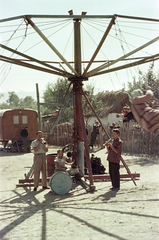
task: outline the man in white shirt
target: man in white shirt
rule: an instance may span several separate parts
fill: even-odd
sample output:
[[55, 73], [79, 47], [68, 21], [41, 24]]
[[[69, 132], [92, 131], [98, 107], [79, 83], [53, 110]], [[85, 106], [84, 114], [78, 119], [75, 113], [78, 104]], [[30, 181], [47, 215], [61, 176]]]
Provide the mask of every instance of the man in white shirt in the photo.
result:
[[42, 131], [38, 131], [36, 134], [36, 139], [32, 142], [32, 146], [34, 155], [34, 191], [37, 191], [38, 185], [39, 185], [40, 171], [42, 171], [42, 185], [43, 189], [47, 189], [48, 188], [47, 185], [46, 167], [46, 156], [45, 154], [48, 150], [48, 146], [47, 148], [46, 141], [42, 138], [43, 134]]

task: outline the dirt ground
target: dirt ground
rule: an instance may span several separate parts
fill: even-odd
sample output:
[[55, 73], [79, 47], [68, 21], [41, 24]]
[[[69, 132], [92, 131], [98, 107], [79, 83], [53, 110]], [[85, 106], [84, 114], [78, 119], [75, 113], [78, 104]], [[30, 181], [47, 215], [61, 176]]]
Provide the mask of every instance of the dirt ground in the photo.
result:
[[[114, 239], [121, 240], [155, 240], [159, 239], [159, 158], [140, 156], [136, 156], [122, 155], [132, 173], [140, 173], [140, 178], [136, 180], [137, 188], [130, 179], [121, 180], [121, 188], [119, 192], [110, 191], [111, 183], [108, 181], [93, 182], [97, 190], [93, 193], [87, 193], [80, 185], [65, 195], [57, 195], [50, 189], [44, 190], [39, 186], [38, 191], [33, 193], [33, 187], [16, 187], [20, 179], [24, 179], [24, 173], [27, 173], [32, 165], [33, 159], [33, 153], [28, 153], [24, 154], [20, 153], [12, 153], [0, 151], [0, 218], [1, 222], [0, 227], [0, 239], [7, 240], [64, 240], [62, 239], [71, 240], [73, 239], [78, 240], [110, 240]], [[107, 157], [106, 150], [102, 149], [94, 153], [96, 157], [100, 157], [108, 172], [106, 157]], [[49, 148], [49, 153], [56, 153], [57, 148]], [[126, 173], [125, 168], [121, 165], [120, 173]]]

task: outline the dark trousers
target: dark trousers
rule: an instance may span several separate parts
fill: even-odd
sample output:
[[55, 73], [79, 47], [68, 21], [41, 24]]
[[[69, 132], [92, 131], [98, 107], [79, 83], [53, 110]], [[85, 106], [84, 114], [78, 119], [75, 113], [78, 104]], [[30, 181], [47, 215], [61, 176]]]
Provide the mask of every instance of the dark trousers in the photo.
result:
[[91, 133], [91, 142], [89, 146], [91, 146], [93, 149], [93, 146], [96, 140], [97, 133], [94, 131], [92, 132]]
[[112, 184], [112, 187], [115, 188], [120, 188], [120, 175], [119, 171], [120, 167], [120, 164], [111, 162], [109, 162], [109, 172]]

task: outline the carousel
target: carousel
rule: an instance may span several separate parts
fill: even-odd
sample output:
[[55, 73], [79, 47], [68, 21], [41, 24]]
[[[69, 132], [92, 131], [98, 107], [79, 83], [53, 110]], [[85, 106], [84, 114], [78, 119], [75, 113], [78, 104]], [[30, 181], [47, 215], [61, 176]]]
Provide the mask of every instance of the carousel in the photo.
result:
[[[56, 193], [61, 195], [66, 194], [72, 189], [74, 184], [79, 184], [89, 192], [94, 192], [95, 190], [94, 180], [97, 179], [101, 180], [110, 178], [109, 174], [97, 175], [93, 175], [90, 155], [89, 144], [87, 138], [82, 102], [82, 98], [84, 98], [107, 136], [107, 141], [110, 141], [110, 137], [103, 125], [101, 120], [94, 110], [83, 87], [84, 83], [89, 80], [89, 78], [107, 74], [108, 73], [137, 66], [146, 63], [153, 61], [158, 60], [159, 54], [151, 54], [144, 56], [136, 55], [142, 50], [155, 43], [159, 40], [158, 36], [141, 44], [133, 50], [131, 50], [113, 59], [96, 60], [97, 56], [104, 45], [111, 31], [116, 28], [120, 20], [127, 22], [134, 20], [138, 25], [138, 22], [152, 22], [157, 23], [159, 20], [137, 17], [118, 15], [105, 15], [101, 16], [95, 15], [87, 15], [86, 11], [79, 15], [74, 15], [72, 9], [68, 15], [63, 15], [59, 16], [53, 15], [27, 15], [9, 18], [0, 20], [0, 24], [4, 24], [21, 20], [23, 21], [23, 27], [25, 27], [25, 36], [29, 35], [29, 29], [32, 29], [40, 38], [43, 43], [46, 44], [58, 59], [58, 61], [44, 61], [26, 54], [7, 44], [0, 44], [1, 49], [3, 49], [3, 55], [0, 56], [0, 60], [10, 64], [14, 64], [25, 67], [67, 78], [70, 83], [62, 102], [52, 128], [49, 135], [52, 135], [56, 127], [59, 122], [64, 111], [73, 97], [73, 102], [74, 124], [72, 136], [72, 142], [63, 147], [62, 151], [67, 157], [63, 160], [63, 154], [61, 158], [54, 154], [50, 155], [47, 160], [49, 167], [48, 176], [48, 180], [51, 190]], [[43, 30], [40, 29], [40, 24], [45, 20], [57, 21], [68, 21], [71, 27], [73, 23], [73, 41], [74, 57], [72, 61], [66, 60], [66, 59], [55, 46], [49, 37], [45, 35]], [[98, 20], [100, 24], [104, 25], [104, 30], [102, 36], [100, 33], [100, 39], [92, 55], [89, 60], [83, 60], [82, 51], [81, 28], [81, 23], [85, 21], [88, 25], [88, 19], [92, 24]], [[22, 186], [33, 183], [32, 177], [34, 173], [34, 166], [32, 166], [29, 172], [25, 175], [25, 179], [20, 179], [18, 186]], [[140, 174], [132, 174], [129, 169], [123, 158], [120, 159], [127, 172], [124, 177], [130, 177], [136, 187], [136, 184], [134, 178], [140, 176]], [[8, 52], [17, 56], [17, 59], [7, 55]], [[66, 161], [70, 166], [68, 170], [65, 169], [65, 165]], [[88, 172], [87, 177], [85, 174], [85, 165], [87, 166]], [[86, 46], [86, 50], [90, 51], [89, 46]], [[88, 41], [83, 44], [88, 45]], [[39, 108], [39, 118], [40, 116], [40, 106]], [[39, 24], [37, 20], [41, 21]]]

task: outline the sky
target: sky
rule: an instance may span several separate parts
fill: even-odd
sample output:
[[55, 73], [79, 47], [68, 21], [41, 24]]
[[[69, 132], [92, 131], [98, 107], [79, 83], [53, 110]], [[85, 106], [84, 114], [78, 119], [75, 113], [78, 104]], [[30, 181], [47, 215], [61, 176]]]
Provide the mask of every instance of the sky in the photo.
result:
[[[10, 18], [12, 17], [29, 14], [52, 15], [68, 15], [68, 11], [72, 9], [75, 15], [81, 15], [81, 12], [87, 12], [87, 15], [111, 15], [116, 14], [129, 16], [144, 17], [148, 18], [159, 19], [159, 0], [136, 0], [132, 1], [124, 0], [60, 0], [22, 0], [0, 0], [0, 19]], [[38, 83], [39, 89], [40, 92], [45, 91], [48, 82], [53, 83], [57, 81], [58, 76], [53, 74], [45, 73], [31, 69], [25, 68], [20, 66], [7, 64], [0, 60], [0, 92], [6, 92], [13, 91], [17, 93], [23, 91], [28, 92], [32, 92], [36, 91], [36, 83]], [[133, 80], [133, 76], [138, 77], [138, 70], [146, 72], [150, 64], [146, 64], [130, 69], [126, 69], [103, 75], [91, 77], [85, 84], [93, 84], [95, 87], [95, 92], [102, 91], [109, 91], [121, 89], [123, 84]], [[88, 24], [84, 25], [84, 20], [82, 24], [83, 31], [87, 33], [88, 36], [82, 35], [82, 57], [89, 60], [94, 52], [95, 46], [90, 42], [98, 44], [103, 34], [95, 24], [96, 29], [90, 31]], [[125, 50], [127, 53], [133, 49], [128, 49], [120, 42], [117, 44], [113, 38], [115, 35], [115, 29], [119, 26], [115, 25], [111, 37], [108, 37], [107, 45], [103, 43], [103, 49], [104, 53], [99, 54], [96, 60], [111, 59], [115, 59], [123, 55]], [[68, 41], [72, 30], [72, 25], [69, 24], [62, 33], [61, 28], [58, 34], [49, 39], [55, 42], [56, 49], [65, 55], [66, 60], [71, 61], [72, 45], [74, 43]], [[52, 53], [48, 47], [45, 48], [44, 43], [42, 43], [25, 53], [31, 56], [36, 57], [42, 60], [57, 61], [57, 56]], [[9, 47], [16, 49], [21, 44], [19, 51], [23, 52], [30, 47], [40, 41], [39, 36], [28, 34], [27, 38], [22, 42], [16, 39], [12, 41]], [[137, 47], [158, 36], [159, 32], [151, 32], [145, 31], [149, 38], [145, 39], [141, 39], [135, 38], [135, 34], [141, 34], [139, 29], [135, 28], [131, 30], [131, 36], [126, 36], [129, 42]], [[4, 45], [5, 36], [9, 38], [15, 31], [3, 35], [4, 29], [1, 26], [5, 24], [0, 24], [0, 41]], [[148, 51], [153, 54], [158, 53], [158, 41], [154, 46], [149, 48]], [[159, 61], [155, 61], [155, 67], [156, 73], [159, 69]], [[130, 25], [129, 22], [125, 32], [126, 33]], [[31, 29], [27, 29], [27, 33], [31, 33]], [[14, 25], [15, 21], [7, 23]], [[155, 23], [154, 29], [159, 29]], [[68, 47], [67, 49], [67, 41], [69, 42]], [[45, 34], [51, 34], [49, 31]], [[147, 28], [151, 29], [151, 25]], [[86, 64], [81, 67], [86, 67]], [[15, 30], [16, 26], [12, 28]], [[134, 41], [132, 38], [134, 34]], [[94, 24], [93, 20], [91, 24]]]

